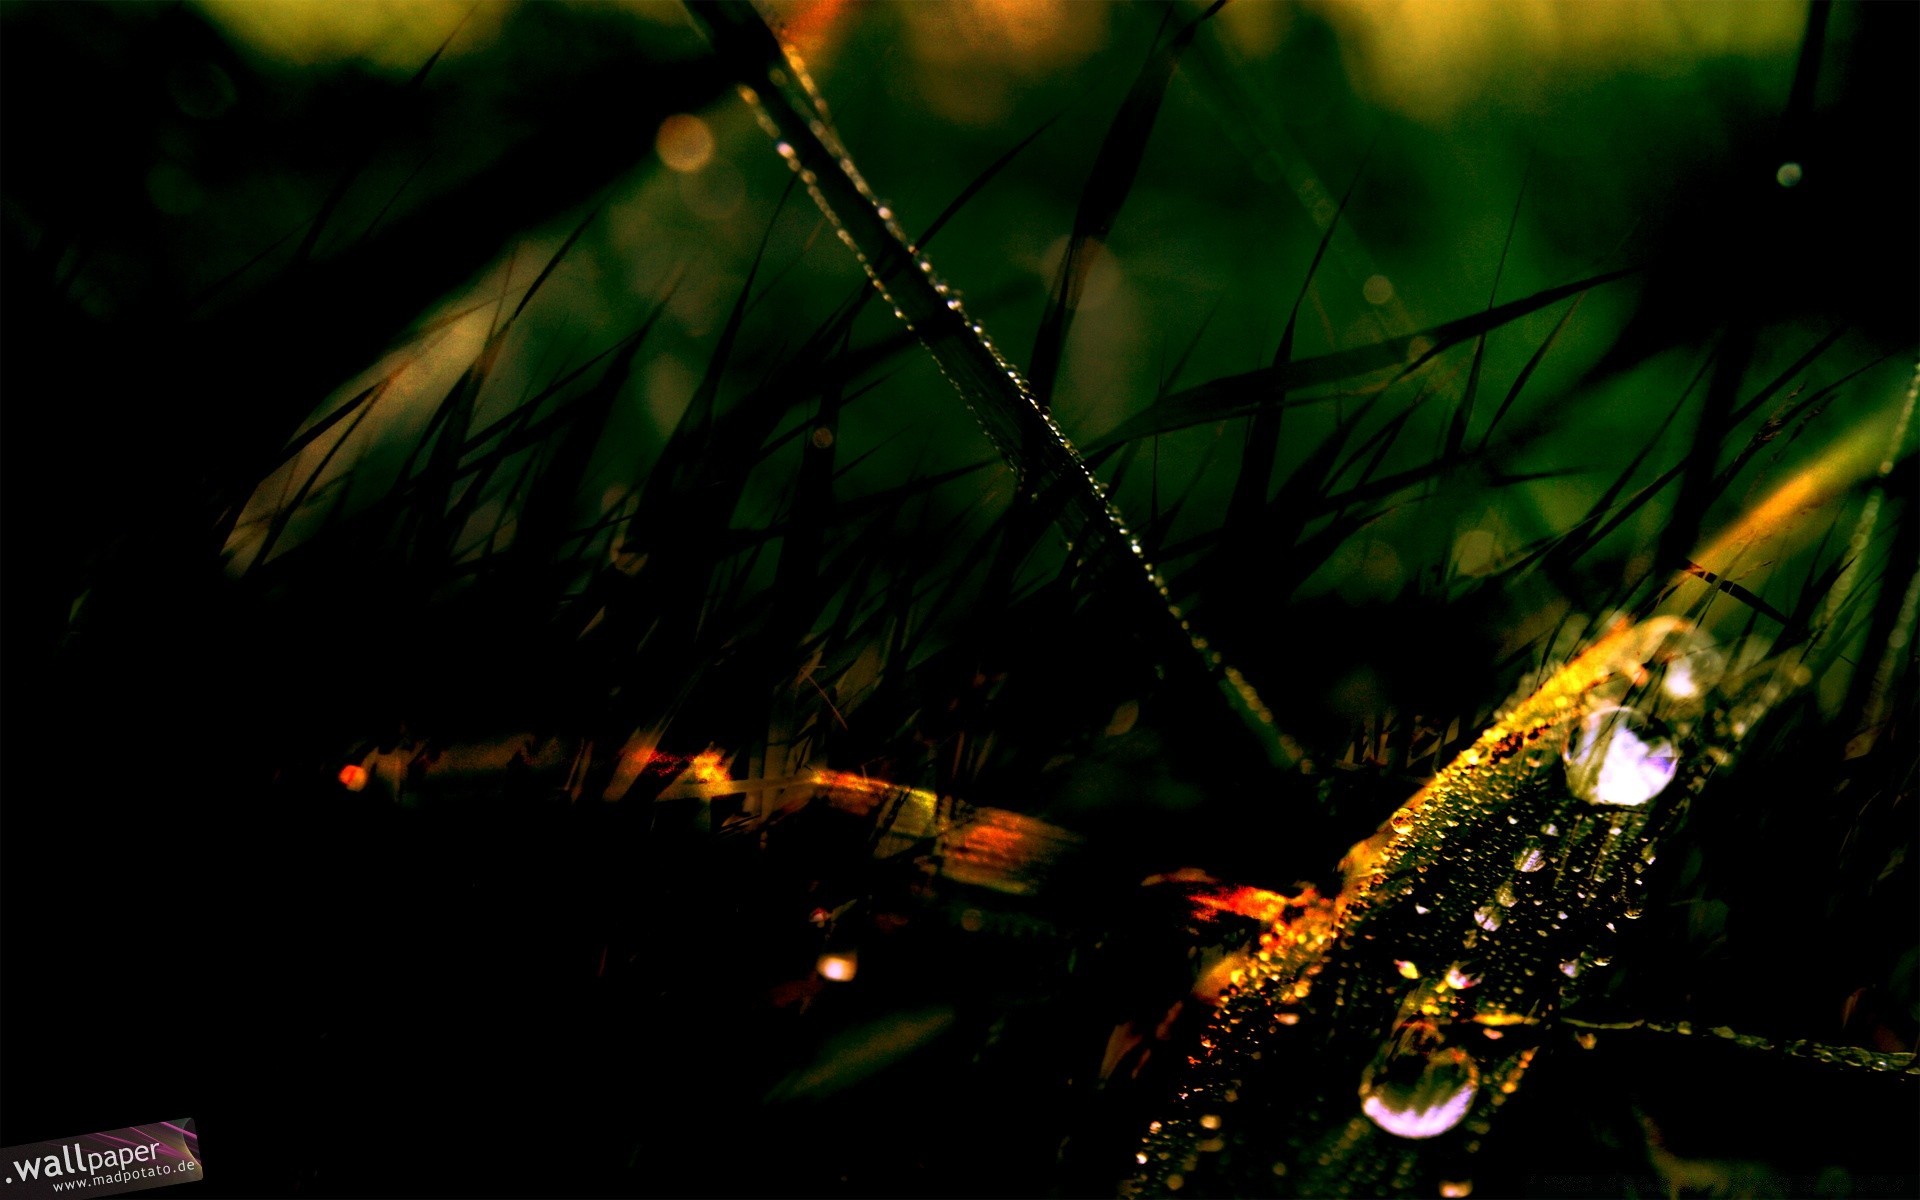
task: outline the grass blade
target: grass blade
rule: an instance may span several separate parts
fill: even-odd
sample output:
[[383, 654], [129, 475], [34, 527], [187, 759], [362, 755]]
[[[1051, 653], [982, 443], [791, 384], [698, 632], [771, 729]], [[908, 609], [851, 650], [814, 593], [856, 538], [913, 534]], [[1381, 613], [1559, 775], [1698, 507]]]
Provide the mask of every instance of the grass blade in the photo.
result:
[[1029, 362], [1029, 381], [1035, 400], [1044, 409], [1050, 405], [1064, 347], [1091, 264], [1090, 246], [1107, 240], [1138, 172], [1164, 97], [1184, 50], [1191, 44], [1203, 23], [1222, 8], [1226, 0], [1216, 0], [1209, 8], [1184, 26], [1163, 45], [1157, 44], [1135, 79], [1105, 135], [1081, 195], [1072, 230]]
[[769, 133], [881, 289], [953, 383], [1003, 457], [1030, 490], [1041, 491], [1065, 480], [1069, 495], [1059, 525], [1095, 575], [1111, 574], [1162, 630], [1178, 661], [1190, 663], [1221, 689], [1270, 762], [1292, 764], [1299, 756], [1274, 729], [1268, 709], [1170, 605], [1165, 587], [1139, 544], [1073, 446], [1046, 414], [1018, 370], [1008, 363], [877, 203], [826, 121], [807, 75], [787, 54], [750, 4], [731, 0], [689, 7], [729, 65], [749, 86]]

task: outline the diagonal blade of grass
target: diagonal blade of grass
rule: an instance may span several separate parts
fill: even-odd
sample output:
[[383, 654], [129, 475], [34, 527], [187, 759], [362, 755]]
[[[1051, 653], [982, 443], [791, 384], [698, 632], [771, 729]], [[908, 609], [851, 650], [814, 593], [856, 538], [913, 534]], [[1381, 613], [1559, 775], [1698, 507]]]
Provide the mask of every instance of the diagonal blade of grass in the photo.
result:
[[[363, 393], [361, 398], [367, 401], [342, 434], [337, 438], [294, 495], [277, 509], [259, 548], [255, 553], [252, 566], [257, 566], [268, 561], [276, 544], [285, 531], [286, 527], [302, 506], [335, 457], [371, 413], [385, 389], [386, 380]], [[343, 406], [338, 415], [343, 415], [353, 406]]]
[[1291, 764], [1301, 757], [1275, 730], [1268, 709], [1171, 606], [1166, 589], [1136, 540], [1074, 448], [1044, 412], [1019, 372], [1005, 359], [873, 197], [825, 118], [805, 70], [789, 57], [750, 3], [731, 1], [689, 7], [732, 70], [746, 82], [759, 117], [785, 157], [898, 312], [959, 391], [998, 450], [1030, 489], [1044, 489], [1060, 478], [1069, 480], [1072, 498], [1062, 514], [1061, 528], [1089, 566], [1089, 575], [1112, 575], [1160, 625], [1179, 662], [1190, 663], [1219, 687], [1270, 763]]
[[1502, 421], [1554, 344], [1587, 298], [1584, 292], [1575, 299], [1535, 350], [1514, 380], [1483, 434], [1479, 446], [1484, 450]]
[[[1485, 357], [1488, 331], [1483, 329], [1475, 339], [1475, 347], [1466, 384], [1447, 433], [1444, 454], [1449, 461], [1457, 458], [1461, 453], [1471, 421]], [[1516, 198], [1488, 297], [1487, 311], [1491, 312], [1497, 297], [1525, 196], [1526, 180], [1524, 175]]]
[[[1246, 543], [1260, 523], [1257, 516], [1265, 507], [1281, 431], [1284, 407], [1278, 404], [1260, 409], [1251, 420], [1240, 469], [1227, 512], [1226, 531], [1229, 542]], [[1318, 243], [1286, 321], [1272, 364], [1276, 370], [1283, 370], [1292, 360], [1299, 313], [1341, 220], [1365, 170], [1364, 160], [1352, 178]]]
[[[1129, 440], [1256, 412], [1265, 405], [1312, 403], [1318, 399], [1287, 400], [1287, 393], [1300, 387], [1343, 381], [1399, 367], [1398, 377], [1406, 377], [1447, 349], [1561, 300], [1632, 275], [1639, 269], [1629, 266], [1553, 288], [1417, 332], [1365, 346], [1209, 381], [1178, 393], [1088, 443], [1091, 454]], [[1415, 342], [1431, 343], [1415, 352]]]

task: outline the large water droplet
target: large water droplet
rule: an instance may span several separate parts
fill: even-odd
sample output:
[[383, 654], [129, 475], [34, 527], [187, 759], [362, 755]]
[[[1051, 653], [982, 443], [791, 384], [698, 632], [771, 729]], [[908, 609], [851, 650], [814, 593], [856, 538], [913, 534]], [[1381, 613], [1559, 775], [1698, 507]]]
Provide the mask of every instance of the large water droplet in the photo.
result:
[[1473, 1057], [1460, 1048], [1437, 1045], [1437, 1034], [1428, 1031], [1404, 1035], [1363, 1073], [1360, 1091], [1362, 1112], [1383, 1131], [1409, 1140], [1436, 1137], [1458, 1125], [1470, 1109], [1478, 1086], [1478, 1069]]
[[1640, 806], [1662, 791], [1674, 779], [1679, 761], [1676, 749], [1657, 723], [1630, 708], [1610, 707], [1591, 712], [1573, 729], [1563, 750], [1567, 780], [1574, 794], [1589, 803], [1626, 807]]

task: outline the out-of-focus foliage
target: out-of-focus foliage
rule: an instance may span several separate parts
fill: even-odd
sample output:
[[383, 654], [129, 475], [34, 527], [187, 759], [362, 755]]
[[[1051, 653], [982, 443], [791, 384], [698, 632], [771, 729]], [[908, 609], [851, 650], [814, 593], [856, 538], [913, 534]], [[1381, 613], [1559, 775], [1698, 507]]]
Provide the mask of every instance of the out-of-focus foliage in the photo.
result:
[[[939, 371], [878, 300], [683, 9], [664, 3], [206, 2], [0, 7], [5, 319], [8, 974], [82, 925], [111, 926], [142, 905], [193, 914], [197, 952], [156, 970], [157, 1019], [213, 1032], [188, 1081], [127, 1086], [256, 1148], [284, 1121], [463, 1137], [480, 1114], [537, 1111], [518, 1136], [582, 1147], [572, 1166], [434, 1175], [393, 1148], [369, 1152], [387, 1177], [357, 1180], [317, 1148], [283, 1159], [243, 1147], [239, 1191], [406, 1189], [921, 1192], [1103, 1192], [1127, 1172], [1219, 940], [1167, 897], [1199, 876], [1285, 891], [1315, 879], [1467, 743], [1519, 684], [1607, 614], [1709, 596], [1723, 636], [1806, 646], [1807, 685], [1761, 732], [1723, 806], [1693, 812], [1650, 883], [1662, 897], [1605, 994], [1625, 1012], [1899, 1051], [1916, 1036], [1913, 811], [1915, 180], [1914, 9], [1875, 4], [1233, 0], [1223, 8], [1059, 0], [785, 1], [767, 9], [809, 68], [862, 175], [951, 284], [1003, 353], [1025, 368], [1060, 330], [1048, 396], [1199, 629], [1255, 684], [1308, 769], [1275, 772], [1250, 752], [1218, 697], [1169, 673], [1147, 613], [1091, 588]], [[1540, 1076], [1480, 1188], [1609, 1195], [1661, 1176], [1804, 1190], [1899, 1191], [1911, 1088], [1831, 1083], [1801, 1067], [1621, 1039]], [[23, 1142], [103, 1120], [76, 1084], [106, 1068], [21, 1057], [28, 1030], [81, 1029], [114, 976], [103, 963], [9, 1002], [7, 1126]], [[106, 827], [152, 850], [111, 885], [68, 877], [37, 853]], [[807, 800], [819, 769], [839, 772], [835, 804]], [[1725, 1111], [1688, 1100], [1708, 1074]], [[845, 791], [866, 774], [908, 791]]]

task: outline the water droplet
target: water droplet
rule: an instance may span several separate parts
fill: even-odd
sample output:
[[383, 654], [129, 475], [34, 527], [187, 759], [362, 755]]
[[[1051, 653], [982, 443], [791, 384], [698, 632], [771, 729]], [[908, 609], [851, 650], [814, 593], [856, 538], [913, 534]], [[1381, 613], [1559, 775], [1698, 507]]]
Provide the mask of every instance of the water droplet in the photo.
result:
[[1441, 1197], [1453, 1200], [1470, 1196], [1473, 1186], [1471, 1180], [1460, 1180], [1458, 1181], [1441, 1181], [1439, 1185], [1439, 1193]]
[[1477, 909], [1474, 915], [1475, 922], [1483, 929], [1493, 931], [1499, 928], [1504, 918], [1504, 914], [1501, 909], [1490, 905]]
[[1701, 639], [1693, 638], [1666, 663], [1660, 679], [1660, 689], [1669, 698], [1676, 701], [1699, 701], [1719, 682], [1725, 672], [1726, 664], [1720, 652]]
[[1546, 863], [1545, 855], [1537, 843], [1531, 841], [1516, 855], [1515, 862], [1516, 869], [1524, 874], [1540, 870]]
[[1217, 1130], [1222, 1126], [1221, 1118], [1215, 1114], [1204, 1114], [1199, 1119], [1199, 1123], [1203, 1129], [1211, 1130]]
[[1657, 723], [1630, 708], [1608, 707], [1589, 714], [1573, 729], [1562, 752], [1569, 786], [1576, 796], [1595, 804], [1629, 807], [1642, 805], [1667, 787], [1677, 773], [1678, 753]]
[[1456, 990], [1464, 990], [1475, 986], [1480, 982], [1479, 978], [1468, 974], [1459, 963], [1454, 963], [1448, 970], [1446, 974], [1446, 981], [1448, 986]]
[[1512, 908], [1517, 902], [1517, 898], [1509, 881], [1500, 885], [1495, 894], [1496, 903], [1505, 908]]
[[1799, 163], [1790, 161], [1782, 164], [1777, 170], [1775, 178], [1779, 186], [1783, 188], [1793, 188], [1801, 182], [1804, 176], [1803, 168]]
[[1458, 1125], [1470, 1108], [1478, 1087], [1478, 1069], [1473, 1057], [1457, 1047], [1440, 1046], [1431, 1027], [1414, 1026], [1412, 1032], [1403, 1035], [1363, 1073], [1360, 1091], [1363, 1113], [1381, 1130], [1406, 1139], [1422, 1139], [1437, 1136]]
[[1394, 965], [1402, 977], [1411, 980], [1420, 979], [1420, 972], [1418, 968], [1413, 962], [1406, 960], [1395, 960]]

